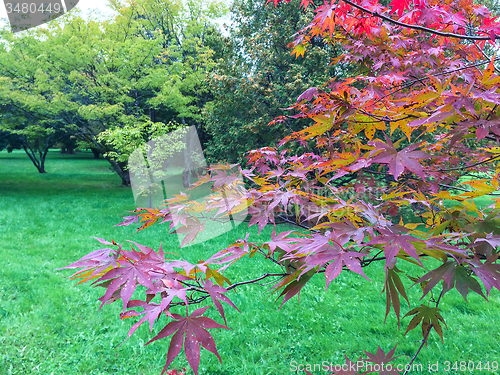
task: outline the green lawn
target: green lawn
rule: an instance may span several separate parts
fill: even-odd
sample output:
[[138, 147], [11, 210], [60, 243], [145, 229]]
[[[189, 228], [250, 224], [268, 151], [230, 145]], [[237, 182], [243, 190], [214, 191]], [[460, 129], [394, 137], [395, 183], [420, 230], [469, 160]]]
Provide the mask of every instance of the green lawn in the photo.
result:
[[[112, 238], [118, 242], [130, 239], [156, 248], [161, 240], [166, 251], [177, 251], [177, 241], [169, 238], [166, 228], [158, 225], [135, 235], [133, 227], [112, 227], [134, 206], [131, 189], [120, 187], [120, 179], [109, 170], [107, 162], [93, 159], [92, 154], [62, 155], [56, 151], [50, 152], [47, 162], [48, 174], [39, 174], [22, 151], [10, 154], [0, 151], [0, 255], [3, 265], [0, 269], [0, 374], [62, 374], [161, 374], [169, 341], [163, 340], [144, 346], [153, 335], [146, 323], [127, 341], [122, 343], [135, 319], [119, 320], [121, 304], [106, 305], [100, 312], [98, 297], [103, 293], [86, 285], [73, 286], [75, 281], [68, 280], [71, 270], [55, 271], [100, 246], [92, 237]], [[344, 353], [354, 360], [365, 350], [375, 352], [379, 344], [386, 352], [396, 345], [400, 363], [408, 363], [418, 347], [421, 333], [416, 330], [403, 336], [409, 318], [402, 320], [402, 328], [399, 332], [393, 312], [384, 326], [385, 303], [382, 264], [365, 270], [372, 283], [357, 275], [342, 273], [325, 293], [323, 276], [317, 276], [305, 287], [298, 305], [295, 297], [278, 311], [279, 306], [267, 292], [271, 286], [245, 286], [229, 296], [242, 312], [226, 307], [229, 330], [212, 330], [223, 364], [209, 352], [202, 350], [200, 374], [277, 374], [291, 374], [290, 363], [344, 363]], [[441, 305], [449, 329], [444, 332], [444, 345], [433, 332], [428, 347], [423, 349], [416, 362], [424, 365], [424, 373], [463, 374], [469, 371], [443, 371], [445, 361], [500, 361], [499, 293], [494, 291], [489, 304], [476, 295], [469, 296], [469, 304], [464, 303], [457, 291], [445, 295]], [[183, 250], [182, 256], [192, 261], [205, 257], [247, 233], [242, 224], [234, 230], [212, 240]], [[254, 256], [226, 272], [226, 276], [234, 282], [262, 274], [266, 262]], [[252, 227], [250, 239], [265, 239], [272, 230], [267, 227], [260, 236]], [[174, 363], [175, 367], [189, 367], [182, 354]], [[426, 370], [429, 362], [441, 364], [438, 373]], [[411, 288], [410, 295], [415, 304], [419, 297], [418, 288]], [[210, 316], [221, 322], [213, 307]], [[409, 310], [403, 306], [403, 315]], [[155, 332], [163, 327], [157, 324]], [[314, 374], [327, 374], [324, 370]]]

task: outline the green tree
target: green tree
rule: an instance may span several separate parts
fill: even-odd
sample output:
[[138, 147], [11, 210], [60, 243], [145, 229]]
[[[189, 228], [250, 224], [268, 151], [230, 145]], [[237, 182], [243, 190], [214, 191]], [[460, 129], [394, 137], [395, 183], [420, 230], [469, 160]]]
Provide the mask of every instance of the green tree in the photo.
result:
[[0, 98], [1, 116], [0, 129], [7, 132], [16, 138], [35, 166], [40, 173], [45, 173], [45, 158], [49, 149], [62, 137], [65, 124], [64, 115], [66, 109], [61, 99], [62, 82], [53, 80], [44, 73], [44, 61], [37, 58], [42, 54], [44, 49], [42, 41], [36, 37], [36, 32], [30, 32], [17, 39], [4, 32], [4, 42], [0, 47]]
[[[141, 134], [145, 143], [151, 135], [172, 130], [172, 121], [187, 125], [200, 124], [201, 110], [209, 97], [205, 74], [213, 67], [212, 50], [203, 44], [205, 35], [217, 33], [210, 20], [224, 12], [224, 7], [215, 1], [208, 5], [202, 0], [184, 3], [176, 0], [144, 0], [133, 2], [112, 2], [112, 7], [119, 13], [115, 18], [103, 21], [82, 19], [78, 14], [70, 14], [52, 22], [45, 28], [14, 35], [4, 30], [3, 35], [5, 42], [0, 57], [0, 74], [3, 78], [0, 93], [0, 102], [11, 109], [5, 112], [3, 128], [13, 132], [29, 133], [25, 137], [45, 140], [38, 158], [42, 166], [47, 151], [55, 142], [55, 130], [64, 130], [73, 134], [78, 138], [81, 147], [90, 147], [104, 155], [121, 178], [124, 185], [130, 185], [126, 159], [130, 152], [129, 147], [121, 148], [135, 129], [147, 127]], [[122, 139], [115, 142], [99, 134], [106, 132]]]
[[[287, 46], [292, 41], [291, 37], [299, 29], [303, 28], [310, 21], [313, 14], [310, 10], [297, 12], [295, 7], [278, 5], [276, 10], [272, 4], [266, 4], [266, 0], [235, 0], [231, 9], [231, 26], [228, 27], [229, 35], [224, 41], [223, 57], [212, 74], [210, 81], [214, 98], [205, 108], [207, 128], [211, 138], [206, 147], [207, 156], [213, 161], [240, 161], [245, 151], [273, 144], [297, 126], [287, 122], [267, 126], [273, 119], [287, 112], [283, 109], [295, 104], [297, 97], [309, 87], [321, 85], [331, 77], [340, 74], [341, 70], [337, 67], [328, 65], [339, 52], [335, 45], [327, 45], [319, 38], [313, 41], [313, 47], [307, 51], [307, 59], [301, 56], [297, 58]], [[294, 0], [293, 3], [298, 6], [300, 0]]]

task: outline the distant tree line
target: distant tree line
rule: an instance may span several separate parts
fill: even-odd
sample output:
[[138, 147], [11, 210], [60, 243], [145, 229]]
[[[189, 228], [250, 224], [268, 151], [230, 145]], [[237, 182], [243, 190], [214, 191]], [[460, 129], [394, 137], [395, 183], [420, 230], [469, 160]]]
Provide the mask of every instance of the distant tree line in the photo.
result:
[[[183, 126], [196, 125], [208, 162], [241, 162], [246, 150], [273, 145], [287, 133], [302, 126], [300, 122], [268, 125], [275, 117], [288, 113], [283, 109], [294, 105], [297, 98], [307, 87], [319, 84], [335, 74], [340, 75], [348, 68], [329, 65], [332, 60], [340, 51], [318, 40], [308, 52], [308, 58], [292, 55], [288, 46], [294, 31], [310, 22], [312, 11], [295, 12], [292, 7], [279, 6], [275, 9], [263, 0], [236, 0], [229, 10], [223, 2], [200, 0], [140, 0], [136, 1], [112, 1], [110, 5], [117, 14], [112, 19], [92, 18], [86, 20], [78, 13], [72, 12], [49, 23], [47, 27], [14, 34], [6, 28], [0, 31], [0, 142], [0, 149], [24, 149], [40, 173], [46, 173], [45, 159], [49, 149], [58, 146], [71, 153], [75, 148], [91, 148], [96, 157], [102, 154], [125, 185], [131, 184], [126, 161], [132, 151], [149, 140]], [[229, 25], [220, 26], [216, 20], [223, 16], [230, 20]]]

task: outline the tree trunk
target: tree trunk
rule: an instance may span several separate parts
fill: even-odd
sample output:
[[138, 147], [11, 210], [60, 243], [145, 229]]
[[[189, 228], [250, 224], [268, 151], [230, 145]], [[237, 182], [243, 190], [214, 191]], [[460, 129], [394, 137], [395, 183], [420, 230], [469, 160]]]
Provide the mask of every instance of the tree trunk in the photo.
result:
[[38, 149], [39, 157], [37, 158], [36, 151], [31, 147], [26, 138], [20, 137], [23, 149], [37, 169], [39, 173], [47, 173], [44, 168], [45, 159], [49, 149], [49, 144], [47, 140], [46, 146], [43, 151], [39, 146]]
[[74, 149], [70, 147], [64, 146], [61, 149], [61, 154], [75, 154]]
[[94, 159], [98, 159], [100, 158], [100, 154], [101, 154], [99, 150], [95, 148], [91, 148], [91, 150], [94, 156]]
[[130, 176], [129, 172], [126, 168], [127, 164], [126, 162], [119, 162], [115, 161], [108, 157], [104, 158], [110, 163], [113, 169], [118, 175], [121, 178], [122, 182], [122, 186], [130, 187], [131, 185]]

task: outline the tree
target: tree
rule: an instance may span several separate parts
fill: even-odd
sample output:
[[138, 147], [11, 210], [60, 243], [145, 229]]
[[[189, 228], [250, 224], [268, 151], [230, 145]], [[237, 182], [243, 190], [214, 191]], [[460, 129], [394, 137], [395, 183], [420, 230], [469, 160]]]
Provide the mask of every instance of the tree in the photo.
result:
[[[308, 122], [307, 126], [284, 137], [276, 148], [266, 147], [247, 153], [249, 168], [238, 170], [249, 182], [242, 185], [229, 164], [216, 166], [196, 185], [213, 184], [214, 193], [202, 203], [192, 201], [184, 194], [169, 200], [162, 210], [138, 209], [121, 224], [132, 225], [141, 221], [140, 230], [160, 222], [170, 222], [170, 228], [180, 230], [194, 239], [205, 225], [193, 212], [217, 212], [215, 219], [249, 209], [250, 225], [266, 226], [286, 222], [296, 225], [301, 232], [273, 232], [268, 242], [256, 243], [247, 236], [216, 252], [208, 259], [192, 264], [186, 261], [165, 259], [163, 251], [135, 244], [137, 249], [125, 250], [118, 243], [99, 240], [110, 247], [92, 253], [66, 268], [83, 268], [73, 276], [86, 281], [93, 279], [106, 289], [101, 304], [121, 299], [123, 304], [122, 318], [144, 315], [132, 328], [129, 335], [147, 319], [152, 324], [163, 312], [170, 321], [150, 342], [171, 336], [165, 371], [184, 345], [187, 360], [197, 375], [200, 345], [218, 356], [214, 341], [206, 329], [227, 328], [222, 301], [236, 308], [225, 294], [228, 290], [269, 278], [278, 278], [273, 288], [286, 302], [299, 293], [312, 278], [324, 274], [326, 287], [342, 272], [352, 272], [366, 278], [363, 268], [382, 262], [387, 316], [393, 311], [400, 326], [402, 297], [409, 309], [402, 319], [408, 323], [405, 333], [417, 328], [422, 331], [422, 341], [410, 365], [434, 332], [443, 340], [445, 320], [439, 309], [450, 290], [456, 289], [466, 301], [471, 291], [487, 299], [493, 289], [500, 290], [499, 239], [500, 201], [494, 193], [499, 187], [500, 130], [499, 126], [500, 78], [496, 56], [486, 56], [488, 43], [493, 46], [500, 37], [500, 25], [485, 6], [462, 0], [438, 2], [394, 0], [386, 6], [375, 1], [358, 3], [350, 0], [334, 0], [316, 7], [313, 21], [297, 33], [293, 44], [294, 52], [307, 51], [314, 37], [320, 37], [327, 43], [340, 40], [346, 52], [333, 63], [356, 64], [359, 68], [357, 74], [342, 80], [332, 80], [322, 87], [310, 87], [300, 95], [291, 115], [274, 119], [275, 123], [297, 119]], [[269, 270], [257, 279], [234, 282], [223, 277], [223, 271], [242, 258], [260, 255], [269, 261]], [[386, 352], [378, 347], [376, 354], [368, 353], [361, 363], [377, 365], [380, 373], [402, 373], [401, 367], [387, 368], [395, 360], [396, 348]], [[203, 316], [207, 307], [189, 311], [190, 306], [210, 299], [221, 315], [225, 326]], [[405, 274], [422, 288], [422, 302], [408, 299]], [[403, 210], [411, 205], [418, 223], [403, 220]], [[364, 365], [351, 371], [329, 369], [333, 374], [366, 373]], [[492, 205], [480, 208], [473, 200], [479, 197], [490, 197]], [[145, 300], [131, 299], [137, 287], [146, 292]], [[342, 176], [353, 176], [354, 180], [335, 184]], [[311, 1], [303, 0], [301, 6], [311, 6]]]
[[[56, 143], [54, 130], [64, 130], [77, 137], [81, 147], [92, 148], [108, 160], [125, 185], [131, 185], [127, 168], [128, 147], [117, 147], [125, 142], [111, 142], [106, 135], [114, 134], [124, 139], [137, 128], [146, 126], [152, 130], [143, 132], [143, 142], [147, 142], [152, 134], [167, 133], [173, 129], [170, 123], [199, 123], [201, 109], [208, 97], [205, 76], [212, 66], [212, 50], [203, 44], [203, 37], [217, 33], [209, 18], [223, 14], [224, 8], [216, 1], [207, 6], [204, 0], [184, 2], [169, 0], [143, 0], [132, 2], [116, 2], [112, 4], [118, 14], [113, 20], [84, 20], [73, 12], [50, 23], [47, 27], [26, 33], [14, 35], [4, 29], [4, 43], [0, 67], [0, 73], [4, 78], [0, 98], [10, 110], [5, 112], [5, 123], [9, 115], [11, 132], [30, 132], [26, 136], [43, 145], [40, 158], [44, 160], [47, 149]], [[207, 15], [200, 17], [202, 11]]]
[[[295, 56], [287, 46], [291, 41], [291, 36], [296, 30], [305, 26], [313, 17], [312, 10], [297, 12], [296, 7], [279, 6], [276, 10], [266, 6], [265, 0], [237, 0], [232, 4], [231, 18], [232, 22], [227, 31], [230, 35], [224, 40], [222, 56], [210, 77], [210, 81], [214, 99], [207, 104], [205, 111], [207, 130], [211, 136], [205, 150], [210, 161], [242, 162], [245, 152], [251, 149], [267, 146], [273, 146], [290, 131], [290, 126], [300, 129], [294, 122], [267, 125], [274, 118], [285, 113], [283, 109], [292, 106], [300, 94], [310, 85], [320, 85], [336, 74], [341, 74], [344, 69], [329, 65], [331, 59], [340, 53], [337, 45], [327, 45], [317, 38], [313, 41], [308, 58], [304, 58], [300, 52]], [[294, 0], [294, 4], [298, 7], [300, 1]]]
[[66, 110], [60, 94], [63, 89], [60, 81], [51, 79], [44, 72], [45, 62], [38, 58], [44, 51], [43, 42], [37, 38], [36, 32], [28, 32], [21, 37], [15, 39], [13, 35], [3, 29], [2, 34], [4, 42], [0, 48], [1, 61], [0, 66], [0, 103], [2, 114], [0, 129], [15, 137], [40, 173], [46, 173], [45, 166], [45, 159], [49, 149], [55, 145], [64, 135], [65, 122], [62, 115]]

